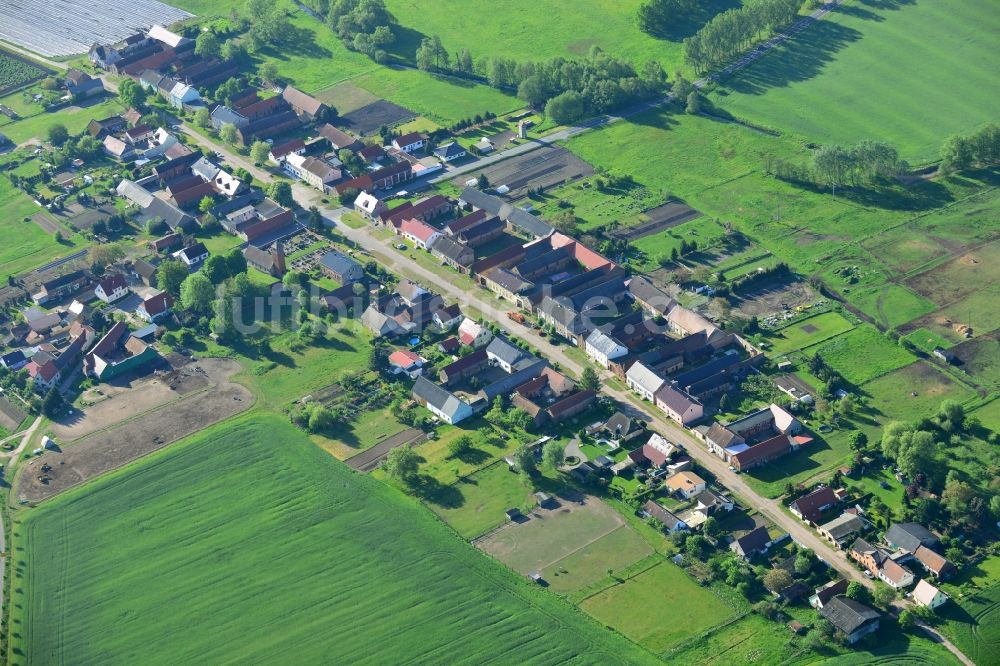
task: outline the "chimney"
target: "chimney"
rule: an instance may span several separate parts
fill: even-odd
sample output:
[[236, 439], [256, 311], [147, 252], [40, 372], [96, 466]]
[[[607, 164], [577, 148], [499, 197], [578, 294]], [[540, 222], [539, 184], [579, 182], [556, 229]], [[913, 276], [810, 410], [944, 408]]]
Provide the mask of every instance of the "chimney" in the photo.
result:
[[525, 120], [521, 120], [518, 124], [518, 135], [520, 139], [527, 139], [527, 124]]
[[273, 259], [275, 270], [279, 276], [284, 276], [286, 270], [285, 254], [282, 243], [279, 239], [274, 245], [271, 252]]

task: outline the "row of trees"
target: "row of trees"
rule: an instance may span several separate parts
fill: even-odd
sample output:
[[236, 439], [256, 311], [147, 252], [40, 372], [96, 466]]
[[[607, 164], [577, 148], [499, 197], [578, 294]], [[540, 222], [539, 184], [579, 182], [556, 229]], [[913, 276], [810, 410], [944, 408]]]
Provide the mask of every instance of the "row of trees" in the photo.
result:
[[1000, 163], [1000, 125], [990, 124], [970, 135], [955, 135], [948, 138], [942, 146], [940, 170], [945, 173], [961, 172], [977, 168], [983, 168]]
[[820, 147], [814, 154], [810, 163], [803, 165], [767, 156], [764, 166], [765, 172], [786, 181], [806, 183], [829, 187], [852, 186], [871, 186], [896, 176], [908, 169], [907, 163], [900, 158], [896, 148], [884, 142], [867, 139], [850, 146], [835, 144]]
[[730, 60], [757, 42], [767, 38], [780, 29], [794, 21], [802, 4], [802, 0], [761, 0], [720, 13], [703, 26], [698, 32], [683, 41], [685, 61], [699, 73], [703, 73]]

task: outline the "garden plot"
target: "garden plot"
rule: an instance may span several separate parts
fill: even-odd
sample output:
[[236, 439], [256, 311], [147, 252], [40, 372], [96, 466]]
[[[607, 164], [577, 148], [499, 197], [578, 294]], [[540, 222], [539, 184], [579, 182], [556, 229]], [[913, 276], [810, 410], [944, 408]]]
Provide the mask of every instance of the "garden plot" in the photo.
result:
[[966, 297], [988, 285], [1000, 283], [1000, 241], [996, 241], [971, 250], [932, 269], [908, 279], [907, 284], [915, 291], [939, 306], [945, 306]]
[[341, 116], [349, 129], [360, 135], [369, 135], [377, 133], [382, 126], [394, 126], [412, 120], [418, 116], [406, 108], [385, 100], [379, 100], [350, 112]]
[[633, 240], [654, 234], [660, 231], [674, 227], [702, 216], [700, 212], [683, 203], [676, 201], [672, 201], [652, 209], [648, 210], [643, 213], [649, 220], [639, 225], [618, 230], [611, 234], [617, 237]]
[[595, 583], [606, 576], [608, 569], [620, 570], [651, 554], [653, 550], [613, 509], [593, 496], [559, 496], [551, 509], [536, 508], [524, 521], [510, 524], [476, 542], [477, 546], [522, 574], [538, 572], [554, 591], [571, 592]]
[[959, 366], [973, 381], [982, 386], [989, 386], [995, 388], [1000, 386], [1000, 330], [960, 344], [950, 349], [955, 356]]
[[[513, 201], [526, 196], [528, 188], [540, 187], [546, 190], [593, 174], [593, 167], [567, 150], [557, 146], [547, 145], [528, 153], [510, 158], [484, 169], [482, 172], [494, 187], [505, 185], [510, 189], [508, 195]], [[456, 178], [453, 184], [462, 188], [468, 176]]]

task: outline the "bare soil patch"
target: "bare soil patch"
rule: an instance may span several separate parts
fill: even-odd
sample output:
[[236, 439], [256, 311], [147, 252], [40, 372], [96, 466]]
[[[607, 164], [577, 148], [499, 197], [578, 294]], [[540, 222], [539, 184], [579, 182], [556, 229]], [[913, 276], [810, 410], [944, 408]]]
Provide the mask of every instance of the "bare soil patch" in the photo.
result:
[[51, 234], [58, 230], [59, 230], [59, 225], [44, 213], [39, 212], [31, 216], [32, 221], [44, 231]]
[[388, 454], [391, 450], [399, 446], [420, 441], [426, 437], [424, 432], [415, 428], [410, 428], [384, 440], [380, 443], [346, 460], [346, 464], [358, 471], [369, 472], [375, 469]]
[[[546, 190], [558, 185], [562, 185], [594, 173], [593, 167], [567, 150], [558, 146], [546, 145], [536, 150], [504, 160], [482, 170], [494, 187], [505, 185], [511, 189], [507, 196], [513, 201], [527, 196], [528, 187], [541, 187]], [[460, 189], [469, 176], [462, 176], [453, 181]]]
[[[146, 394], [142, 404], [146, 411], [126, 410], [119, 403], [131, 400], [132, 392], [123, 393], [101, 403], [98, 407], [106, 406], [92, 422], [90, 413], [80, 422], [90, 433], [56, 451], [48, 451], [24, 465], [17, 477], [15, 497], [32, 502], [39, 502], [109, 471], [113, 470], [213, 424], [237, 414], [253, 406], [253, 396], [244, 386], [231, 382], [230, 378], [242, 368], [237, 362], [226, 359], [202, 359], [184, 367], [184, 373], [171, 390], [168, 383], [160, 382]], [[156, 400], [162, 393], [164, 385], [182, 398], [157, 404]], [[109, 427], [94, 432], [93, 427], [99, 423], [106, 423]], [[58, 431], [54, 429], [56, 441], [60, 443]], [[67, 432], [74, 433], [73, 424]]]
[[818, 297], [815, 291], [804, 281], [788, 282], [784, 280], [774, 280], [763, 283], [751, 291], [743, 293], [736, 311], [743, 317], [757, 316], [759, 318], [783, 311], [785, 307], [790, 308], [815, 302]]
[[681, 202], [673, 201], [643, 212], [650, 220], [636, 226], [616, 230], [612, 235], [630, 240], [634, 240], [657, 233], [663, 230], [671, 228], [702, 216], [702, 213]]
[[410, 121], [417, 117], [415, 113], [403, 107], [385, 100], [380, 100], [357, 109], [341, 116], [350, 130], [362, 135], [368, 135], [376, 133], [383, 125], [392, 126]]

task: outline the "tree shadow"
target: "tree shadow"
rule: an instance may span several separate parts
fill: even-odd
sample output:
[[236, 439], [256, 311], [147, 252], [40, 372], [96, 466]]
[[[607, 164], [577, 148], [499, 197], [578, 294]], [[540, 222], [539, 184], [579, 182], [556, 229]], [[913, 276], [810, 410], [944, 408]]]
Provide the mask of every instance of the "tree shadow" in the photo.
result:
[[725, 79], [717, 94], [724, 97], [728, 91], [751, 95], [760, 95], [773, 88], [784, 87], [796, 82], [806, 81], [820, 74], [825, 67], [835, 59], [835, 54], [852, 43], [861, 39], [863, 35], [860, 31], [831, 21], [822, 20], [785, 42], [746, 68], [738, 70], [731, 78]]
[[300, 56], [310, 58], [332, 58], [332, 52], [316, 43], [315, 38], [316, 33], [312, 30], [289, 24], [288, 29], [288, 35], [280, 43], [266, 49], [268, 55], [278, 60], [287, 61], [290, 56]]
[[411, 484], [412, 491], [423, 501], [448, 509], [459, 508], [465, 504], [465, 497], [459, 489], [452, 485], [445, 485], [430, 475], [422, 474]]
[[473, 465], [480, 465], [486, 462], [491, 457], [489, 453], [480, 449], [474, 448], [467, 448], [453, 457], [462, 462]]
[[684, 19], [673, 25], [663, 26], [649, 34], [654, 37], [670, 41], [680, 41], [693, 35], [719, 13], [742, 6], [738, 0], [703, 0], [702, 2], [694, 3], [694, 7]]
[[422, 40], [428, 36], [417, 30], [397, 23], [392, 26], [392, 30], [395, 37], [394, 41], [386, 50], [389, 54], [409, 63], [415, 62], [417, 49], [420, 47]]

